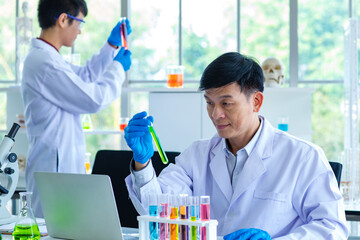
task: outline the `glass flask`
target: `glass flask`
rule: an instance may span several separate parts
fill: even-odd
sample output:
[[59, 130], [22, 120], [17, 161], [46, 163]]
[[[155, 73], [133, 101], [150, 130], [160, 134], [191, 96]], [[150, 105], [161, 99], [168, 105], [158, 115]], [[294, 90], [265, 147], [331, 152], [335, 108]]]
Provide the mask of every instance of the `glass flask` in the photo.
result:
[[31, 207], [31, 200], [32, 192], [20, 192], [20, 204], [21, 210], [20, 210], [12, 236], [13, 236], [13, 240], [39, 240], [40, 238], [40, 232], [35, 218]]
[[86, 115], [83, 115], [82, 121], [83, 129], [86, 130], [92, 130], [92, 122], [91, 118], [89, 114], [84, 114]]

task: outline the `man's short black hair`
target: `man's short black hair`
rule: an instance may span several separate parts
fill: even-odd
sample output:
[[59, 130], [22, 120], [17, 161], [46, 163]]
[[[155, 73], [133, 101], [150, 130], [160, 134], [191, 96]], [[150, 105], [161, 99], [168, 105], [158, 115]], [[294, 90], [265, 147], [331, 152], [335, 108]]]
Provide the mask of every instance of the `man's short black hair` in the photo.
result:
[[200, 82], [199, 90], [206, 90], [212, 88], [217, 88], [222, 87], [235, 82], [240, 86], [241, 92], [243, 92], [248, 96], [252, 93], [258, 91], [263, 92], [264, 88], [264, 79], [262, 70], [259, 64], [253, 59], [249, 57], [243, 55], [237, 52], [229, 52], [224, 54], [223, 54], [210, 63], [206, 68], [203, 73]]
[[[38, 18], [39, 24], [42, 29], [46, 29], [51, 27], [55, 25], [56, 20], [60, 14], [64, 13], [69, 14], [76, 17], [81, 12], [85, 16], [87, 15], [88, 11], [86, 2], [83, 0], [39, 0], [38, 9]], [[74, 20], [70, 18], [70, 24]]]

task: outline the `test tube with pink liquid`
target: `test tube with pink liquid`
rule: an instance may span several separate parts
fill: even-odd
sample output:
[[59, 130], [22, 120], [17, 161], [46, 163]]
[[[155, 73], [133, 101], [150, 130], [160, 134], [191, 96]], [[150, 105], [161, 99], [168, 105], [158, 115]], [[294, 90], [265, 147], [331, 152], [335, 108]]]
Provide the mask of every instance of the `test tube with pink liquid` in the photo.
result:
[[[168, 206], [169, 200], [169, 195], [165, 194], [161, 194], [160, 196], [159, 194], [159, 215], [161, 218], [165, 218], [169, 217], [169, 211], [168, 213], [169, 208], [169, 204]], [[168, 223], [159, 223], [159, 239], [161, 240], [165, 240], [169, 239]]]
[[[200, 220], [203, 221], [209, 221], [210, 219], [210, 196], [200, 196]], [[201, 240], [205, 240], [207, 239], [206, 232], [206, 227], [201, 227]]]

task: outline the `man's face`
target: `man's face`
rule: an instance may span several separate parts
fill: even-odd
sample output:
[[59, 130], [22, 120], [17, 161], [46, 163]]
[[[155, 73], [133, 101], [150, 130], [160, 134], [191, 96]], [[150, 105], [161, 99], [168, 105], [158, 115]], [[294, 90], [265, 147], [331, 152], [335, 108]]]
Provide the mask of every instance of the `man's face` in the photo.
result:
[[238, 137], [242, 137], [247, 136], [248, 132], [253, 130], [254, 121], [258, 120], [257, 112], [259, 111], [262, 101], [262, 97], [260, 105], [258, 103], [256, 99], [256, 94], [262, 94], [259, 92], [252, 93], [248, 98], [243, 92], [240, 91], [240, 87], [236, 82], [223, 87], [210, 89], [206, 90], [204, 96], [207, 103], [207, 108], [208, 114], [218, 132], [219, 136], [228, 139], [235, 139]]
[[[71, 18], [67, 18], [67, 26], [65, 30], [63, 44], [64, 46], [71, 47], [76, 39], [78, 34], [81, 34], [81, 31], [79, 27], [81, 23], [81, 22], [74, 19], [73, 18], [71, 24], [70, 22]], [[84, 15], [80, 12], [78, 16], [76, 16], [77, 18], [82, 19], [84, 18]]]

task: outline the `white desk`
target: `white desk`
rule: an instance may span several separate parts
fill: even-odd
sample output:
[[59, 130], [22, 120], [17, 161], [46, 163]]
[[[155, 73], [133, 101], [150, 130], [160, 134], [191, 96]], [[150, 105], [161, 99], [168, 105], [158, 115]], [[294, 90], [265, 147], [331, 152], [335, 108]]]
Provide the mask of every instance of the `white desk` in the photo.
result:
[[[122, 229], [124, 238], [124, 240], [138, 240], [138, 229], [130, 228], [123, 227]], [[59, 238], [53, 238], [49, 236], [45, 236], [47, 237], [42, 237], [39, 239], [44, 240], [59, 240]], [[12, 236], [11, 235], [7, 235], [3, 234], [2, 237], [3, 240], [12, 240]]]

